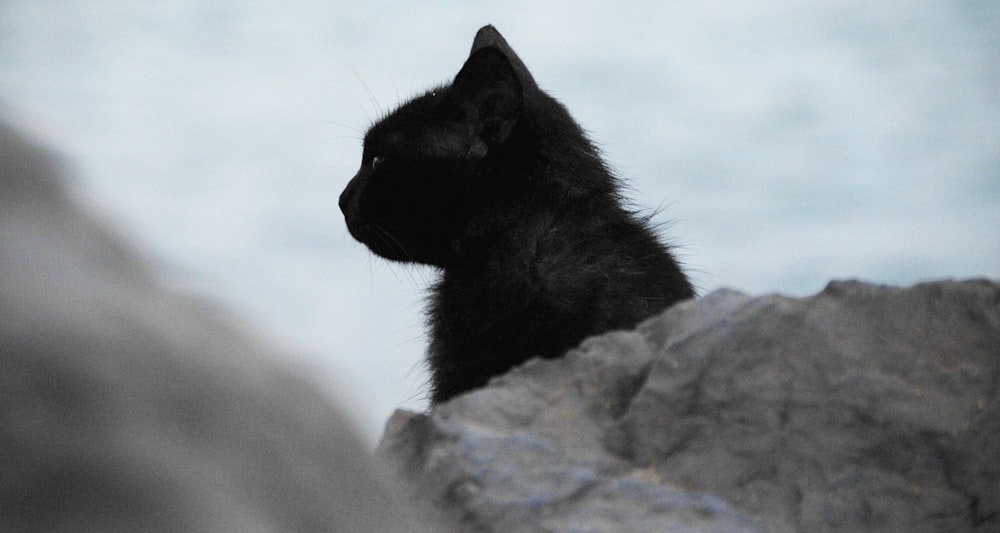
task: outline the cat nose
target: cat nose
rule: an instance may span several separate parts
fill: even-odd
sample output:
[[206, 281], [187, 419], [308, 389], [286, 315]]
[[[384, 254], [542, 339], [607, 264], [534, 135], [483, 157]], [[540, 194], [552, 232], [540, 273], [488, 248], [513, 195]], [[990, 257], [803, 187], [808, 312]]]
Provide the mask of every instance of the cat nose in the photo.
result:
[[349, 187], [343, 191], [339, 197], [339, 201], [338, 203], [341, 211], [346, 214], [345, 212], [347, 203], [349, 202], [348, 197], [349, 191]]
[[344, 189], [339, 198], [339, 206], [342, 212], [345, 216], [349, 216], [350, 212], [353, 212], [355, 208], [355, 199], [359, 188], [357, 175], [355, 176]]

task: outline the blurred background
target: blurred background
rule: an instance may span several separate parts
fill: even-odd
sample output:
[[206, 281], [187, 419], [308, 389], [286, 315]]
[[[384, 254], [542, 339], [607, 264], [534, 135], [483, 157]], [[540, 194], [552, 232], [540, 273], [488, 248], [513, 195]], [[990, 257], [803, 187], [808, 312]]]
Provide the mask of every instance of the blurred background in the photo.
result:
[[481, 24], [494, 23], [518, 52], [542, 87], [565, 103], [631, 186], [636, 205], [654, 210], [702, 294], [723, 286], [749, 292], [809, 295], [836, 277], [903, 285], [936, 278], [1000, 277], [1000, 2], [971, 0], [615, 2], [515, 2], [485, 7], [458, 1], [388, 2], [169, 1], [145, 4], [120, 0], [3, 0], [0, 4], [0, 111], [68, 156], [74, 192], [139, 247], [172, 289], [214, 300], [276, 346], [347, 406], [373, 444], [393, 408], [424, 409], [423, 293], [436, 274], [425, 268], [389, 265], [349, 238], [337, 206], [337, 196], [360, 164], [360, 140], [366, 127], [400, 101], [456, 75]]

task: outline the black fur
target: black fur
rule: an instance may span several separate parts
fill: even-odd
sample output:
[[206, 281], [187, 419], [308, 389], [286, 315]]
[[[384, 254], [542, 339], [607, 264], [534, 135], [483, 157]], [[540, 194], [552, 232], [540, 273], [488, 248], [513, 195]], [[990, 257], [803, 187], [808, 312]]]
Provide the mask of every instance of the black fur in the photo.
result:
[[371, 127], [365, 136], [362, 167], [339, 198], [350, 233], [377, 254], [391, 260], [431, 264], [443, 270], [430, 298], [429, 324], [432, 331], [428, 359], [434, 403], [483, 385], [491, 378], [532, 357], [557, 357], [589, 335], [629, 326], [695, 293], [683, 272], [643, 218], [623, 208], [619, 185], [579, 126], [560, 103], [539, 89], [519, 58], [491, 25], [478, 32], [470, 56], [452, 84], [439, 87], [406, 103]]

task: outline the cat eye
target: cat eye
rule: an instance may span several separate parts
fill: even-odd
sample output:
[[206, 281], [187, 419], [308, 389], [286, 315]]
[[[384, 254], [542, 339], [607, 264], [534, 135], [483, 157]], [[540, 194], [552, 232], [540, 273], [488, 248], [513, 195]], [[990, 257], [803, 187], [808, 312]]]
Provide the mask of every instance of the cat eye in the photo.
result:
[[370, 166], [372, 170], [376, 169], [379, 166], [383, 163], [384, 163], [385, 159], [383, 156], [376, 156], [371, 159]]

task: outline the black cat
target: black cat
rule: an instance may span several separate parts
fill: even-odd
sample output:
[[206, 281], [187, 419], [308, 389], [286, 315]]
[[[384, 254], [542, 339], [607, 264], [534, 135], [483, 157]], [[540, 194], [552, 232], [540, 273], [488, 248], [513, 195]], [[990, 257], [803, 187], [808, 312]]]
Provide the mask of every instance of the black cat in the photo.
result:
[[429, 316], [431, 335], [428, 360], [434, 403], [485, 384], [491, 378], [532, 357], [557, 357], [590, 335], [633, 326], [645, 318], [695, 294], [689, 281], [646, 221], [624, 207], [619, 185], [600, 157], [597, 150], [562, 105], [540, 89], [520, 59], [491, 25], [477, 32], [470, 56], [454, 80], [406, 103], [375, 124], [365, 134], [362, 165], [339, 199], [350, 234], [377, 254], [390, 260], [430, 264], [442, 269], [442, 275], [431, 291]]

